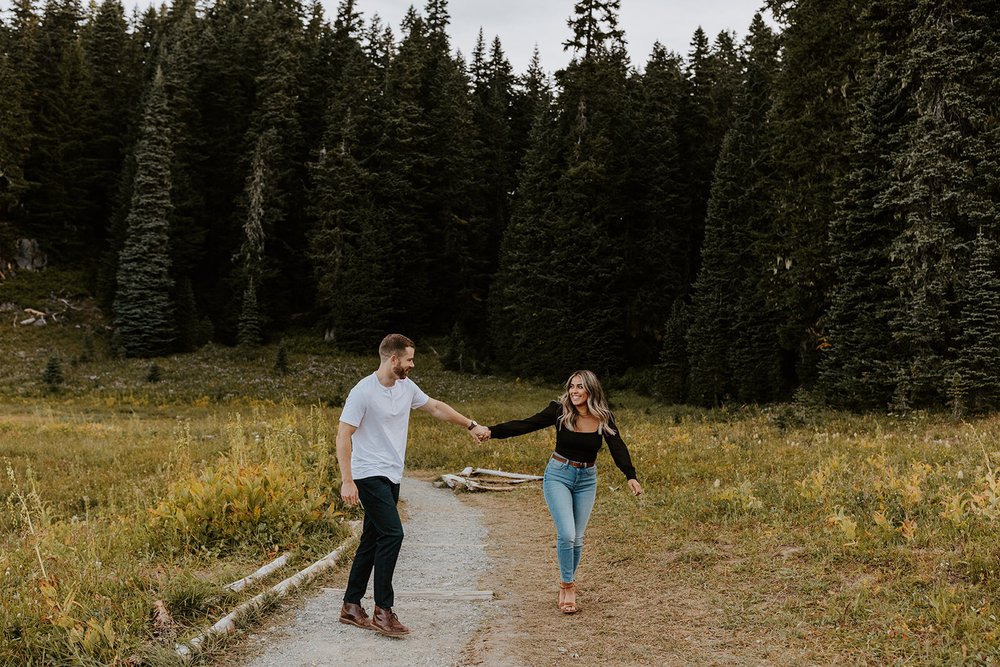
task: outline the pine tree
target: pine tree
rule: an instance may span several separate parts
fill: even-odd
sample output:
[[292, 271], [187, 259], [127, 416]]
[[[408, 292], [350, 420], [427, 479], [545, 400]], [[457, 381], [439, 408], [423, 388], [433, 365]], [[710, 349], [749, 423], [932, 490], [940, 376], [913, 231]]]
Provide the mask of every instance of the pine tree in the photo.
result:
[[532, 126], [539, 114], [552, 103], [552, 88], [550, 78], [542, 68], [538, 47], [536, 45], [526, 72], [515, 79], [511, 118], [511, 145], [512, 161], [515, 165], [515, 192], [519, 169], [527, 150]]
[[345, 27], [336, 33], [334, 49], [340, 61], [338, 77], [331, 81], [330, 103], [325, 116], [325, 128], [318, 160], [311, 167], [310, 213], [315, 221], [310, 237], [310, 256], [316, 272], [318, 305], [326, 320], [327, 338], [347, 349], [370, 349], [390, 326], [395, 295], [391, 262], [386, 262], [400, 230], [393, 225], [388, 206], [376, 200], [382, 179], [363, 164], [379, 169], [378, 154], [373, 151], [385, 126], [380, 90], [379, 69], [362, 50], [357, 28], [346, 18], [350, 5], [342, 5], [337, 24]]
[[948, 375], [958, 375], [963, 383], [964, 399], [973, 411], [994, 410], [1000, 406], [1000, 246], [980, 230], [973, 249], [970, 268], [961, 293], [962, 310], [959, 320], [960, 332], [956, 359]]
[[727, 135], [709, 203], [700, 271], [693, 287], [690, 327], [687, 333], [687, 345], [690, 367], [690, 399], [701, 405], [718, 406], [734, 395], [730, 352], [736, 327], [734, 286], [742, 284], [740, 264], [742, 252], [748, 241], [745, 231], [737, 227], [742, 213], [740, 209], [742, 188], [740, 168], [746, 166], [739, 162], [739, 135], [735, 132]]
[[[178, 349], [189, 351], [206, 342], [204, 319], [198, 308], [199, 301], [217, 278], [218, 267], [206, 266], [211, 223], [207, 216], [204, 187], [206, 164], [209, 160], [205, 147], [206, 140], [199, 99], [200, 65], [205, 35], [193, 1], [184, 0], [173, 4], [168, 21], [168, 33], [162, 40], [162, 57], [165, 85], [171, 117], [173, 160], [171, 168], [172, 179], [171, 202], [171, 268], [177, 288], [175, 294], [178, 341]], [[195, 294], [195, 285], [199, 286], [199, 294]]]
[[982, 19], [970, 14], [962, 2], [933, 2], [921, 0], [911, 14], [914, 28], [908, 42], [906, 65], [914, 90], [915, 115], [904, 131], [906, 144], [892, 157], [897, 180], [886, 193], [886, 202], [902, 214], [905, 226], [892, 245], [893, 283], [901, 298], [901, 310], [891, 322], [894, 339], [906, 353], [897, 378], [896, 401], [899, 406], [918, 406], [944, 403], [947, 370], [959, 331], [957, 295], [964, 278], [976, 229], [993, 225], [998, 217], [997, 204], [990, 199], [984, 168], [989, 162], [989, 149], [985, 144], [985, 129], [991, 125], [989, 110], [994, 101], [985, 97], [991, 74], [984, 66]]
[[771, 82], [777, 61], [777, 42], [758, 14], [753, 23], [747, 45], [746, 82], [735, 103], [735, 122], [726, 137], [716, 168], [709, 204], [701, 266], [692, 297], [691, 318], [687, 344], [690, 355], [690, 390], [693, 401], [714, 406], [731, 397], [741, 401], [765, 401], [777, 397], [781, 390], [779, 349], [777, 338], [777, 314], [768, 308], [762, 278], [770, 258], [763, 256], [756, 240], [769, 229], [771, 214], [767, 200], [770, 138], [767, 121], [770, 105]]
[[325, 18], [323, 4], [318, 0], [312, 0], [308, 10], [308, 18], [302, 42], [302, 98], [298, 101], [303, 145], [314, 151], [320, 144], [324, 129], [323, 119], [330, 102], [331, 82], [338, 79], [342, 58], [335, 50], [336, 36], [344, 32], [355, 35], [359, 33], [363, 25], [362, 17], [355, 10], [355, 0], [341, 0], [333, 27]]
[[[262, 6], [256, 16], [259, 25], [252, 21], [251, 30], [262, 32], [265, 57], [254, 77], [255, 103], [245, 144], [250, 155], [254, 155], [259, 141], [268, 172], [264, 195], [266, 203], [262, 224], [269, 237], [266, 269], [259, 277], [260, 296], [265, 311], [278, 322], [284, 322], [294, 313], [308, 309], [314, 303], [311, 267], [305, 262], [308, 226], [304, 206], [308, 151], [304, 142], [299, 110], [299, 100], [305, 95], [302, 83], [303, 51], [302, 10], [297, 0]], [[245, 163], [253, 170], [253, 157]]]
[[[735, 221], [746, 244], [740, 263], [741, 277], [733, 292], [735, 332], [730, 357], [735, 395], [738, 400], [760, 402], [787, 397], [789, 388], [781, 374], [784, 361], [779, 338], [781, 315], [769, 292], [772, 262], [767, 245], [760, 242], [772, 232], [773, 211], [771, 199], [773, 166], [770, 152], [773, 141], [768, 115], [771, 109], [774, 79], [778, 70], [779, 41], [758, 13], [752, 21], [744, 48], [745, 81], [733, 104], [734, 118], [730, 132], [736, 147], [735, 163], [737, 179], [743, 181], [743, 192], [731, 193], [738, 202]], [[723, 170], [721, 157], [717, 175]]]
[[573, 34], [564, 44], [564, 49], [570, 49], [587, 61], [603, 50], [607, 52], [616, 52], [623, 46], [624, 32], [618, 27], [618, 16], [620, 9], [620, 0], [578, 0], [574, 7], [574, 15], [566, 21]]
[[555, 376], [564, 372], [569, 361], [563, 359], [562, 349], [564, 341], [554, 347], [548, 345], [552, 336], [559, 335], [561, 322], [558, 300], [570, 289], [569, 277], [552, 271], [551, 260], [557, 236], [552, 229], [555, 210], [552, 188], [559, 176], [560, 165], [554, 119], [545, 112], [539, 114], [531, 134], [530, 147], [524, 160], [511, 221], [504, 234], [499, 257], [499, 268], [490, 293], [490, 330], [494, 355], [501, 366], [527, 376]]
[[82, 13], [78, 0], [49, 0], [45, 9], [32, 62], [33, 68], [28, 86], [33, 126], [31, 150], [25, 163], [24, 176], [33, 185], [22, 197], [24, 232], [33, 236], [56, 258], [78, 260], [86, 254], [87, 231], [95, 226], [88, 193], [95, 183], [86, 149], [93, 135], [93, 102], [91, 81], [80, 36]]
[[140, 94], [139, 63], [135, 60], [123, 7], [119, 0], [104, 0], [88, 26], [85, 40], [87, 61], [94, 99], [93, 134], [86, 148], [92, 179], [87, 197], [89, 202], [88, 228], [85, 232], [85, 241], [90, 248], [98, 248], [104, 245], [107, 233], [107, 222], [111, 216], [117, 193], [118, 177], [122, 169], [126, 152], [126, 142], [130, 137]]
[[408, 331], [447, 333], [455, 321], [469, 321], [478, 308], [474, 288], [482, 268], [470, 247], [474, 226], [474, 164], [472, 114], [464, 65], [450, 55], [446, 29], [447, 21], [446, 2], [434, 0], [428, 3], [426, 21], [412, 10], [404, 20], [404, 35], [386, 76], [386, 134], [379, 162], [371, 167], [380, 174], [378, 200], [400, 229], [392, 239], [406, 250], [393, 265], [392, 282], [408, 295], [396, 304], [396, 312]]
[[830, 244], [835, 276], [828, 319], [827, 338], [820, 369], [820, 388], [829, 403], [860, 410], [887, 406], [893, 396], [895, 367], [903, 354], [892, 342], [890, 322], [898, 316], [898, 298], [891, 279], [891, 246], [901, 227], [899, 217], [882, 195], [889, 190], [893, 171], [889, 159], [902, 142], [901, 129], [908, 121], [912, 109], [911, 88], [903, 84], [901, 56], [909, 28], [909, 3], [904, 0], [880, 0], [871, 4], [864, 19], [869, 28], [865, 63], [861, 74], [859, 101], [851, 113], [855, 139], [851, 157], [851, 170], [844, 175], [840, 188], [845, 194], [830, 222]]
[[114, 306], [114, 321], [117, 335], [127, 356], [146, 357], [162, 355], [170, 351], [175, 339], [173, 308], [170, 297], [174, 282], [170, 279], [169, 224], [171, 178], [170, 171], [171, 155], [169, 113], [165, 97], [163, 74], [158, 71], [147, 97], [139, 141], [136, 147], [136, 172], [124, 246], [121, 253]]
[[472, 118], [474, 126], [475, 190], [471, 197], [468, 242], [471, 256], [468, 289], [468, 307], [461, 321], [455, 324], [451, 335], [466, 346], [465, 365], [469, 364], [476, 351], [485, 351], [488, 337], [487, 297], [492, 279], [497, 270], [498, 254], [503, 233], [510, 220], [511, 196], [516, 186], [516, 160], [513, 143], [514, 76], [499, 39], [494, 38], [487, 57], [484, 41], [479, 44], [474, 54], [471, 72], [473, 85]]
[[278, 347], [276, 351], [274, 366], [274, 371], [281, 375], [286, 375], [290, 370], [287, 349], [283, 341]]
[[677, 213], [686, 221], [683, 232], [687, 253], [684, 269], [684, 281], [688, 288], [694, 283], [699, 268], [707, 208], [714, 170], [726, 128], [713, 124], [715, 112], [712, 96], [713, 62], [709, 40], [700, 26], [693, 35], [685, 72], [686, 90], [678, 97], [679, 109], [676, 130], [680, 163], [685, 166], [682, 174], [686, 187], [686, 193], [678, 203], [687, 205]]
[[836, 187], [841, 176], [849, 171], [852, 147], [850, 115], [858, 95], [857, 75], [865, 43], [858, 3], [851, 0], [800, 0], [796, 2], [777, 2], [786, 25], [782, 35], [782, 67], [775, 83], [775, 98], [770, 121], [774, 130], [774, 225], [769, 241], [769, 255], [775, 259], [772, 287], [775, 301], [782, 311], [781, 337], [784, 351], [796, 361], [789, 365], [788, 383], [809, 387], [814, 384], [824, 334], [823, 324], [834, 274], [830, 269], [829, 224], [842, 193]]
[[627, 216], [630, 221], [622, 245], [627, 276], [626, 283], [634, 287], [627, 295], [627, 321], [633, 361], [640, 364], [655, 361], [664, 332], [665, 314], [672, 313], [673, 305], [686, 296], [690, 286], [689, 264], [690, 244], [689, 198], [677, 133], [681, 105], [685, 90], [680, 58], [656, 43], [641, 77], [633, 77], [630, 93], [629, 115], [635, 138], [626, 154], [628, 160], [627, 199], [633, 203]]
[[689, 371], [688, 361], [689, 357], [687, 341], [690, 324], [688, 309], [684, 301], [679, 299], [674, 301], [663, 331], [663, 343], [660, 359], [663, 376], [660, 395], [665, 401], [676, 404], [684, 403], [689, 393], [687, 386]]
[[248, 196], [247, 217], [243, 226], [243, 240], [240, 251], [235, 259], [245, 282], [243, 292], [242, 306], [237, 328], [237, 342], [244, 347], [257, 347], [263, 342], [263, 320], [258, 301], [258, 291], [263, 270], [265, 247], [265, 234], [263, 224], [265, 216], [265, 198], [268, 190], [267, 183], [270, 174], [267, 167], [264, 153], [267, 140], [266, 132], [258, 138], [254, 153], [251, 172], [247, 184]]
[[0, 51], [0, 90], [5, 91], [0, 97], [0, 117], [3, 121], [0, 125], [0, 226], [7, 222], [19, 204], [22, 194], [29, 185], [24, 177], [23, 166], [27, 156], [30, 138], [30, 123], [26, 107], [27, 101], [23, 77], [15, 68], [8, 46], [8, 38], [0, 41], [3, 47]]
[[196, 280], [198, 301], [212, 317], [217, 339], [235, 343], [239, 311], [244, 285], [233, 273], [232, 257], [238, 252], [246, 209], [241, 207], [257, 135], [250, 132], [251, 115], [258, 108], [255, 81], [264, 59], [266, 24], [258, 15], [263, 8], [254, 6], [247, 0], [231, 0], [224, 3], [213, 3], [207, 6], [204, 14], [195, 92], [201, 125], [198, 153], [204, 156], [204, 161], [196, 173], [199, 179], [204, 239]]
[[624, 369], [627, 362], [620, 238], [623, 234], [625, 162], [623, 149], [630, 137], [619, 121], [626, 105], [627, 61], [617, 45], [620, 41], [615, 17], [602, 13], [618, 3], [579, 3], [571, 23], [575, 32], [567, 46], [585, 54], [556, 75], [561, 89], [553, 117], [541, 115], [535, 126], [518, 193], [519, 200], [501, 248], [500, 271], [494, 284], [492, 314], [495, 348], [502, 353], [500, 361], [519, 373], [559, 377], [571, 366], [592, 368], [598, 372]]
[[57, 356], [51, 356], [48, 361], [42, 375], [42, 380], [50, 392], [56, 392], [65, 381], [61, 362]]

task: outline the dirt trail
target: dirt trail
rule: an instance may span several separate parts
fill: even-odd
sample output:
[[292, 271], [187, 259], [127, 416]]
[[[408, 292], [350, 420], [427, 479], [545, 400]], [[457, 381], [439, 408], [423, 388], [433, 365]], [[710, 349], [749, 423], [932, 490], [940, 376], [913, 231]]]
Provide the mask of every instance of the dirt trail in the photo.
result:
[[[243, 647], [259, 653], [238, 663], [249, 667], [342, 666], [461, 665], [460, 656], [473, 634], [482, 623], [491, 600], [432, 599], [421, 591], [454, 592], [475, 591], [487, 567], [485, 548], [487, 533], [480, 511], [461, 502], [450, 490], [434, 488], [428, 481], [405, 478], [399, 495], [405, 504], [404, 523], [405, 537], [394, 579], [396, 594], [395, 610], [403, 623], [411, 627], [412, 635], [402, 639], [394, 639], [338, 622], [343, 591], [325, 587], [283, 618], [276, 619], [271, 628], [251, 635]], [[334, 577], [335, 585], [342, 587], [346, 582], [346, 569]], [[370, 614], [373, 606], [370, 589], [362, 604]]]
[[[668, 666], [772, 666], [816, 664], [805, 650], [791, 646], [785, 633], [765, 630], [749, 616], [729, 617], [720, 594], [712, 585], [694, 586], [671, 574], [677, 554], [654, 554], [643, 562], [620, 565], [600, 562], [596, 546], [603, 537], [599, 526], [591, 525], [578, 580], [580, 613], [566, 617], [555, 608], [558, 590], [553, 528], [538, 485], [507, 493], [459, 494], [433, 487], [428, 480], [406, 478], [402, 491], [406, 536], [396, 573], [397, 612], [414, 634], [398, 641], [337, 622], [342, 592], [329, 587], [272, 618], [268, 628], [251, 634], [220, 666], [237, 667], [476, 665], [487, 667], [545, 667], [577, 664], [593, 667]], [[494, 591], [494, 599], [483, 601], [433, 600], [407, 596], [409, 590]], [[326, 578], [327, 585], [342, 587], [347, 579], [345, 567]], [[371, 611], [370, 590], [364, 606]]]
[[489, 667], [546, 667], [558, 665], [586, 665], [590, 667], [624, 667], [639, 666], [672, 667], [812, 665], [806, 651], [790, 645], [783, 633], [771, 632], [743, 619], [727, 617], [724, 601], [711, 585], [696, 587], [677, 578], [671, 570], [676, 554], [653, 554], [650, 559], [625, 566], [600, 562], [597, 546], [604, 535], [592, 521], [577, 578], [579, 614], [567, 616], [557, 611], [558, 584], [554, 532], [540, 489], [524, 489], [506, 494], [464, 494], [464, 503], [481, 511], [488, 524], [491, 567], [480, 586], [497, 591], [497, 602], [462, 657], [462, 664]]

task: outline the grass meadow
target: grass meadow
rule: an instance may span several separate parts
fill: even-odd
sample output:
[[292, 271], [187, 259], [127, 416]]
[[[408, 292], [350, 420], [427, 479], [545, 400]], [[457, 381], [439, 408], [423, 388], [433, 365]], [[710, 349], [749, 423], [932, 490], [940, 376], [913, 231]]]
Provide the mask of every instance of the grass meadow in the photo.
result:
[[[342, 520], [353, 516], [339, 504], [334, 439], [339, 406], [353, 382], [374, 369], [375, 358], [341, 356], [303, 339], [287, 341], [289, 372], [275, 371], [276, 345], [251, 353], [211, 346], [195, 354], [157, 360], [159, 381], [149, 382], [151, 361], [111, 359], [84, 329], [70, 324], [37, 329], [7, 327], [0, 336], [0, 499], [0, 665], [176, 665], [172, 646], [261, 589], [231, 594], [222, 587], [284, 551], [293, 553], [293, 566], [269, 580], [278, 580], [335, 545], [347, 535]], [[635, 501], [603, 453], [601, 487], [593, 521], [599, 541], [588, 546], [589, 558], [627, 573], [652, 572], [689, 584], [691, 592], [710, 593], [734, 631], [748, 624], [803, 647], [813, 664], [987, 664], [1000, 661], [997, 625], [1000, 500], [1000, 419], [990, 416], [957, 423], [944, 414], [851, 415], [802, 404], [706, 411], [657, 404], [654, 400], [616, 391], [611, 399], [647, 493]], [[460, 430], [419, 413], [412, 419], [408, 467], [441, 474], [469, 465], [539, 473], [551, 444], [551, 433], [476, 445]], [[532, 414], [558, 393], [558, 387], [442, 371], [429, 344], [419, 349], [414, 377], [426, 391], [484, 423]], [[50, 357], [59, 356], [65, 381], [53, 391], [40, 378]], [[161, 600], [174, 620], [168, 628], [154, 622], [152, 608]], [[656, 595], [645, 588], [629, 595]]]

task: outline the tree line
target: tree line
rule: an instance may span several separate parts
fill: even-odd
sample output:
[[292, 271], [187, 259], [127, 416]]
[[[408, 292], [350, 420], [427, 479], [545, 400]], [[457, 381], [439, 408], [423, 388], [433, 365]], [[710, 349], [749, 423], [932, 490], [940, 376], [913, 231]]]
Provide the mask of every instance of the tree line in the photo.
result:
[[448, 364], [556, 379], [577, 366], [621, 377], [670, 401], [706, 404], [783, 400], [804, 389], [849, 408], [995, 408], [1000, 402], [1000, 284], [997, 241], [1000, 194], [1000, 17], [990, 0], [766, 0], [778, 30], [755, 15], [744, 40], [696, 31], [685, 56], [655, 45], [645, 63], [631, 63], [618, 19], [620, 0], [578, 0], [569, 10], [565, 44], [572, 61], [550, 77], [536, 53], [526, 71], [515, 74], [499, 40], [481, 36], [468, 58], [451, 49], [447, 0], [410, 9], [397, 30], [343, 0], [331, 21], [316, 0], [231, 0], [203, 3], [179, 0], [127, 17], [119, 0], [82, 7], [79, 0], [16, 0], [0, 27], [0, 244], [25, 235], [39, 240], [55, 263], [84, 268], [115, 326], [116, 345], [131, 356], [150, 356], [193, 349], [209, 340], [254, 345], [292, 325], [314, 326], [344, 349], [370, 349], [386, 330], [446, 338]]

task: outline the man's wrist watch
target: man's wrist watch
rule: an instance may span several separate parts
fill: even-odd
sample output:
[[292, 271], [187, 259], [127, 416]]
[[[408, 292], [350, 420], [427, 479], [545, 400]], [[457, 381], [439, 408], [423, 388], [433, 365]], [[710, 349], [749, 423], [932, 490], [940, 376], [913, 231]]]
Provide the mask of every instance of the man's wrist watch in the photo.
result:
[[471, 420], [469, 425], [467, 426], [467, 430], [472, 430], [478, 426], [480, 425], [474, 420]]

